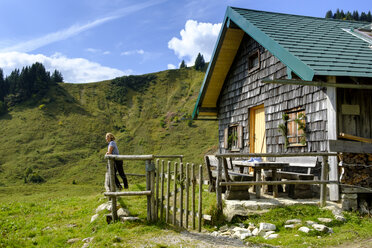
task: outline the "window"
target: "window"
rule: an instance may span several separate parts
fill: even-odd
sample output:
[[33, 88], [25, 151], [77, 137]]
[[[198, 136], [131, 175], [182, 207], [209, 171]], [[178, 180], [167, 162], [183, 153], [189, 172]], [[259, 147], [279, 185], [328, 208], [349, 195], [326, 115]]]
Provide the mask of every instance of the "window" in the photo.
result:
[[224, 133], [224, 148], [233, 151], [239, 151], [241, 147], [242, 149], [243, 147], [243, 127], [237, 124], [232, 124], [234, 125], [231, 125], [227, 128], [225, 128]]
[[287, 127], [287, 134], [288, 144], [289, 146], [293, 146], [306, 145], [306, 135], [305, 131], [306, 125], [306, 120], [305, 111], [302, 109], [295, 109], [290, 111], [289, 110], [286, 114], [285, 113], [286, 117], [282, 119], [287, 119], [286, 123]]
[[260, 54], [258, 49], [256, 50], [248, 56], [248, 68], [249, 72], [253, 71], [260, 68]]

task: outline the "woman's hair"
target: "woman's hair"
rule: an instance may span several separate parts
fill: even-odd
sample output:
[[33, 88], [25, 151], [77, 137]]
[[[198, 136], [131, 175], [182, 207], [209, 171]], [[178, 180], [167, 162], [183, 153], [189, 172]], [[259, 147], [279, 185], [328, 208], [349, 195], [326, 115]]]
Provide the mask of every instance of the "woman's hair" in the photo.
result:
[[106, 136], [107, 139], [108, 137], [110, 141], [111, 141], [115, 140], [115, 136], [111, 133], [107, 133]]

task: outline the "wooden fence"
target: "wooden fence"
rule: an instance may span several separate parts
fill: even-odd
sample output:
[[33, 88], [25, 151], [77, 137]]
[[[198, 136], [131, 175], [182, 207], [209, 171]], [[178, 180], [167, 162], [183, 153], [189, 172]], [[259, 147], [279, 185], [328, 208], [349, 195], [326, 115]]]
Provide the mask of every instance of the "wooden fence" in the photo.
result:
[[[198, 231], [201, 232], [202, 220], [205, 219], [210, 220], [210, 216], [202, 214], [203, 176], [203, 170], [202, 165], [197, 167], [193, 164], [186, 163], [185, 166], [182, 161], [183, 155], [160, 156], [158, 155], [106, 155], [105, 157], [108, 161], [109, 188], [109, 192], [105, 192], [104, 195], [111, 197], [112, 207], [112, 218], [115, 222], [118, 219], [116, 206], [117, 202], [117, 197], [124, 196], [147, 196], [147, 221], [161, 221], [188, 229], [189, 228], [196, 229], [196, 217], [198, 221]], [[114, 160], [144, 160], [146, 167], [146, 191], [136, 191], [116, 192], [114, 169]], [[174, 162], [161, 160], [159, 158], [179, 158], [180, 162]], [[156, 158], [156, 164], [152, 163]], [[142, 175], [135, 174], [137, 177]], [[196, 202], [198, 208], [196, 211]], [[133, 175], [129, 173], [126, 175]]]
[[[325, 206], [327, 194], [326, 193], [326, 184], [339, 184], [339, 181], [328, 181], [328, 175], [329, 171], [328, 158], [330, 156], [337, 156], [337, 153], [326, 153], [293, 153], [279, 154], [257, 153], [249, 153], [243, 154], [235, 153], [221, 154], [217, 154], [218, 160], [217, 172], [216, 185], [217, 209], [218, 211], [222, 211], [222, 193], [221, 186], [231, 186], [238, 185], [242, 186], [251, 185], [271, 185], [294, 184], [320, 184], [320, 206]], [[305, 156], [322, 156], [323, 159], [321, 171], [321, 180], [297, 180], [275, 181], [267, 181], [253, 182], [249, 181], [243, 182], [222, 182], [222, 172], [224, 157], [234, 158], [238, 157], [239, 158], [264, 157], [302, 157]]]

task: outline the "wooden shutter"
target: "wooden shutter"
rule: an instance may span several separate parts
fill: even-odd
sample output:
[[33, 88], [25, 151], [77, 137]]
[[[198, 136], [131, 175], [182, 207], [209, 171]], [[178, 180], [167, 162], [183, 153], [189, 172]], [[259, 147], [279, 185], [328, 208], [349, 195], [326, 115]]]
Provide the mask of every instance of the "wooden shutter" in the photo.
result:
[[239, 125], [237, 128], [238, 142], [238, 148], [241, 149], [243, 148], [243, 126]]
[[227, 149], [228, 149], [228, 128], [225, 128], [224, 131], [224, 148]]

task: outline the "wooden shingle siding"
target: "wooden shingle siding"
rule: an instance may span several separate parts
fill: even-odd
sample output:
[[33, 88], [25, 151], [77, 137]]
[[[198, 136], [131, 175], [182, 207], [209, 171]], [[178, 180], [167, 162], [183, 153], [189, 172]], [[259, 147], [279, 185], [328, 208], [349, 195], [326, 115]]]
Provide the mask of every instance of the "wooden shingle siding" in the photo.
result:
[[[224, 130], [229, 124], [236, 123], [243, 126], [243, 147], [239, 152], [249, 152], [249, 109], [261, 104], [265, 104], [265, 111], [267, 152], [270, 153], [284, 152], [327, 151], [326, 140], [327, 136], [326, 129], [326, 100], [325, 90], [319, 87], [315, 87], [291, 85], [263, 84], [260, 80], [268, 77], [278, 79], [282, 79], [287, 78], [287, 67], [256, 42], [247, 35], [245, 35], [232, 66], [226, 78], [225, 83], [218, 102], [219, 110], [218, 116], [219, 120], [219, 136], [221, 152], [230, 152], [223, 147], [224, 135]], [[306, 124], [308, 128], [307, 137], [307, 145], [302, 147], [289, 147], [286, 151], [284, 148], [284, 139], [278, 129], [278, 125], [283, 123], [282, 115], [285, 111], [299, 107], [305, 108], [306, 118]], [[248, 74], [248, 55], [256, 49], [260, 49], [260, 69]]]

